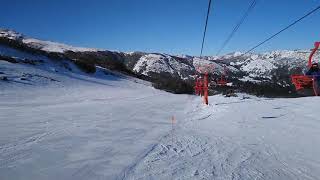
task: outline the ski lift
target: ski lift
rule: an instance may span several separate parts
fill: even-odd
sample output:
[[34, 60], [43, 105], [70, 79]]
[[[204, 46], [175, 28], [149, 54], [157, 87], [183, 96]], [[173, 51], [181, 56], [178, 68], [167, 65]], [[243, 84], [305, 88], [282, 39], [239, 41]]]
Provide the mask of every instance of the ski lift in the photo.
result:
[[195, 88], [195, 94], [203, 97], [203, 100], [206, 105], [208, 105], [208, 99], [209, 81], [209, 76], [208, 71], [209, 73], [210, 69], [213, 69], [213, 65], [209, 64], [205, 65], [204, 65], [201, 67], [196, 68], [197, 72], [200, 74], [200, 77], [196, 78], [195, 85], [194, 90]]
[[217, 82], [217, 85], [220, 86], [226, 86], [227, 85], [226, 76], [227, 73], [226, 66], [224, 66], [224, 71], [225, 72], [221, 73], [221, 77], [220, 78]]
[[[316, 96], [320, 95], [320, 88], [318, 84], [319, 77], [320, 75], [309, 75], [305, 74], [303, 75], [292, 75], [291, 77], [292, 83], [293, 83], [298, 94], [307, 95], [312, 95]], [[312, 63], [312, 59], [314, 55], [319, 48], [320, 44], [320, 42], [315, 42], [314, 47], [311, 51], [308, 62], [308, 67], [310, 70], [314, 66], [318, 68], [318, 63]]]

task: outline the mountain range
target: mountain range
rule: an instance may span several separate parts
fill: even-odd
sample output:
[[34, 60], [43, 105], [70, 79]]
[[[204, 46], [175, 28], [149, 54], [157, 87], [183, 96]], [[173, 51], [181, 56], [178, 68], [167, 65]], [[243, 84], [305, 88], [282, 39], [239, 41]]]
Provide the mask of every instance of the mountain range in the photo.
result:
[[[39, 66], [42, 64], [50, 62], [57, 64], [69, 71], [74, 71], [70, 63], [81, 69], [84, 73], [91, 74], [96, 72], [96, 67], [100, 67], [152, 82], [153, 87], [175, 93], [193, 93], [194, 81], [202, 72], [207, 71], [210, 75], [211, 82], [210, 89], [210, 94], [220, 93], [228, 89], [260, 96], [273, 97], [294, 97], [298, 96], [295, 91], [290, 79], [290, 75], [295, 74], [301, 74], [305, 72], [307, 67], [307, 60], [311, 50], [280, 50], [262, 53], [253, 53], [245, 54], [241, 52], [235, 52], [220, 56], [209, 56], [201, 57], [186, 55], [171, 55], [163, 53], [131, 52], [126, 52], [112, 51], [100, 49], [76, 47], [55, 42], [41, 40], [29, 37], [15, 31], [6, 29], [0, 29], [0, 59], [13, 63], [25, 63], [29, 65]], [[224, 87], [217, 86], [216, 81], [224, 73], [230, 86]], [[316, 55], [314, 59], [319, 59], [320, 55]]]

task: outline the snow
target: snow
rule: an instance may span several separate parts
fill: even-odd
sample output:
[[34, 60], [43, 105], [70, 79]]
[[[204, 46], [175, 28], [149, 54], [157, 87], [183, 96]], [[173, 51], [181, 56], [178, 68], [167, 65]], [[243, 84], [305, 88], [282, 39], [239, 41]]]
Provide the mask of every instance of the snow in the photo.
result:
[[196, 68], [197, 67], [201, 68], [201, 71], [206, 71], [210, 73], [216, 72], [216, 71], [221, 73], [221, 72], [225, 71], [224, 70], [223, 66], [222, 66], [215, 62], [203, 59], [198, 58], [194, 58], [193, 60], [193, 64]]
[[[173, 68], [170, 67], [164, 60], [165, 57], [159, 54], [149, 54], [140, 58], [133, 69], [135, 72], [139, 72], [142, 71], [142, 73], [140, 74], [148, 75], [148, 72], [155, 72], [159, 73], [162, 72], [166, 72], [173, 73]], [[145, 69], [145, 70], [143, 69], [144, 67]]]
[[44, 41], [36, 39], [30, 38], [25, 38], [24, 40], [23, 38], [23, 43], [24, 43], [31, 47], [45, 51], [50, 52], [55, 52], [62, 53], [66, 51], [82, 52], [89, 51], [94, 52], [98, 51], [98, 49], [88, 48], [79, 47], [75, 47], [67, 45], [60, 43], [53, 42], [49, 41]]
[[175, 59], [169, 55], [161, 54], [149, 54], [142, 56], [135, 65], [133, 69], [133, 71], [140, 73], [147, 76], [150, 75], [150, 72], [155, 73], [162, 73], [177, 74], [183, 79], [188, 77], [188, 74], [184, 74], [183, 72], [190, 72], [194, 70], [195, 69], [191, 66], [187, 64], [179, 62]]
[[49, 52], [55, 52], [62, 53], [66, 51], [82, 52], [89, 51], [94, 52], [99, 51], [98, 49], [90, 48], [76, 47], [60, 43], [48, 41], [45, 41], [37, 39], [27, 37], [17, 32], [11, 30], [3, 29], [0, 28], [0, 37], [7, 38], [13, 40], [21, 40], [22, 42], [30, 47], [37, 49], [38, 49]]
[[[9, 77], [9, 82], [0, 81], [0, 179], [113, 179], [120, 178], [127, 167], [137, 160], [149, 147], [157, 143], [159, 138], [166, 134], [170, 126], [170, 117], [174, 115], [178, 116], [188, 97], [184, 95], [178, 96], [156, 90], [149, 86], [116, 76], [99, 74], [92, 76], [70, 73], [51, 72], [34, 66], [16, 64], [0, 61], [0, 71]], [[38, 75], [58, 80], [52, 84], [32, 78], [24, 82], [15, 80], [18, 74], [29, 73], [33, 76]]]
[[128, 179], [317, 179], [320, 175], [320, 159], [318, 155], [320, 140], [316, 137], [320, 136], [319, 112], [315, 110], [315, 105], [319, 102], [319, 98], [283, 99], [266, 99], [253, 97], [248, 98], [237, 97], [227, 99], [221, 96], [214, 96], [209, 99], [210, 107], [204, 107], [199, 104], [199, 98], [193, 100], [194, 105], [185, 111], [189, 115], [184, 119], [179, 120], [172, 133], [162, 138], [157, 146], [135, 165], [127, 175]]
[[22, 38], [23, 36], [23, 35], [14, 31], [10, 30], [2, 29], [0, 27], [0, 37], [4, 37], [12, 40], [17, 40]]
[[252, 72], [256, 75], [262, 75], [268, 72], [269, 72], [275, 68], [277, 68], [276, 67], [271, 59], [258, 59], [256, 56], [256, 58], [250, 61], [245, 65], [241, 67], [241, 70], [244, 71], [248, 72]]
[[[9, 77], [9, 81], [0, 81], [0, 179], [106, 179], [317, 179], [320, 175], [319, 137], [320, 131], [318, 104], [319, 98], [315, 97], [292, 99], [269, 99], [239, 94], [239, 97], [226, 98], [220, 95], [209, 97], [210, 106], [203, 106], [199, 96], [175, 95], [154, 89], [129, 77], [125, 78], [118, 75], [106, 75], [102, 69], [92, 76], [75, 71], [65, 71], [59, 66], [53, 66], [57, 71], [50, 71], [51, 64], [36, 66], [21, 64], [16, 64], [0, 61], [0, 73]], [[29, 74], [26, 81], [19, 79], [21, 74]], [[173, 115], [176, 120], [172, 127], [171, 121]]]
[[244, 76], [244, 77], [238, 79], [241, 81], [245, 82], [249, 82], [258, 83], [262, 81], [260, 80], [256, 80], [253, 78], [248, 76]]
[[1, 55], [17, 58], [24, 59], [41, 60], [45, 60], [49, 59], [45, 56], [40, 55], [36, 55], [28, 53], [12, 48], [8, 47], [9, 46], [1, 45], [0, 43], [0, 55]]
[[310, 51], [296, 50], [297, 51], [287, 50], [275, 50], [277, 51], [273, 51], [266, 53], [261, 54], [266, 57], [277, 59], [290, 58], [303, 59], [307, 59], [309, 57], [310, 53]]

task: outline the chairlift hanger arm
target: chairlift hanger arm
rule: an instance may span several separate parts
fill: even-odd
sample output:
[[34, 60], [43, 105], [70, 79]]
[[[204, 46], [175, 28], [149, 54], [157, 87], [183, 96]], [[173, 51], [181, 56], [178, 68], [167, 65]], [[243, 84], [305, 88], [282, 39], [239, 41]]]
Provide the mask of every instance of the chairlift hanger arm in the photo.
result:
[[312, 59], [315, 53], [319, 48], [320, 44], [320, 42], [315, 42], [314, 45], [314, 49], [312, 49], [312, 51], [309, 57], [308, 66], [310, 69], [312, 65]]

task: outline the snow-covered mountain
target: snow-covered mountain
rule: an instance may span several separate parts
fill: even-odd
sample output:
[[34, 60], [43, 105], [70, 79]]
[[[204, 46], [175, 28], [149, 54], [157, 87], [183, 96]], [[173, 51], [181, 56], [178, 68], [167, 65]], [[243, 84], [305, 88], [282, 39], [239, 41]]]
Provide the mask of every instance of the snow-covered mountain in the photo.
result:
[[182, 79], [188, 79], [191, 74], [195, 71], [194, 67], [192, 63], [192, 60], [184, 58], [179, 58], [164, 54], [146, 54], [139, 59], [135, 65], [133, 69], [134, 72], [148, 76], [150, 72], [157, 73], [168, 73], [172, 75], [173, 76], [177, 75]]
[[28, 37], [23, 35], [23, 34], [15, 32], [15, 31], [3, 29], [0, 29], [0, 37], [5, 38], [12, 40], [21, 41], [28, 46], [32, 48], [33, 48], [49, 52], [53, 52], [62, 53], [66, 51], [83, 52], [87, 51], [91, 51], [94, 52], [99, 50], [97, 49], [89, 48], [77, 47], [71, 46], [64, 44], [55, 42], [39, 40], [40, 39], [30, 38]]
[[[14, 54], [8, 53], [8, 49], [15, 49], [28, 54], [40, 54], [44, 57], [48, 57], [62, 59], [73, 62], [87, 72], [93, 72], [94, 66], [99, 66], [110, 69], [128, 73], [153, 82], [158, 85], [156, 87], [174, 92], [188, 92], [192, 91], [195, 75], [200, 71], [206, 71], [210, 73], [212, 80], [217, 79], [224, 71], [226, 67], [228, 80], [234, 84], [237, 89], [248, 92], [248, 84], [253, 87], [260, 86], [261, 91], [260, 95], [264, 95], [267, 91], [265, 87], [272, 87], [281, 91], [281, 94], [288, 94], [294, 91], [290, 81], [290, 74], [300, 74], [306, 71], [306, 65], [310, 50], [282, 50], [263, 53], [256, 53], [244, 54], [240, 52], [236, 52], [220, 56], [208, 56], [200, 58], [195, 56], [183, 55], [171, 55], [160, 53], [130, 52], [130, 53], [112, 51], [90, 48], [75, 47], [59, 43], [31, 38], [11, 30], [0, 29], [0, 44], [4, 48], [0, 51], [0, 55], [14, 57]], [[164, 81], [174, 81], [169, 85]], [[314, 59], [320, 59], [319, 53]], [[190, 89], [188, 91], [182, 88]]]
[[[229, 58], [222, 57], [221, 60], [225, 60], [236, 59], [231, 62], [231, 65], [240, 67], [240, 71], [241, 70], [248, 73], [252, 76], [262, 77], [260, 76], [270, 77], [270, 73], [275, 70], [281, 68], [285, 66], [287, 67], [289, 71], [295, 68], [301, 68], [305, 69], [307, 66], [307, 60], [311, 51], [299, 50], [290, 51], [288, 50], [283, 50], [281, 51], [276, 51], [268, 52], [260, 54], [253, 54], [245, 55], [243, 58], [241, 54], [227, 57]], [[314, 59], [319, 59], [320, 55], [316, 55]]]

